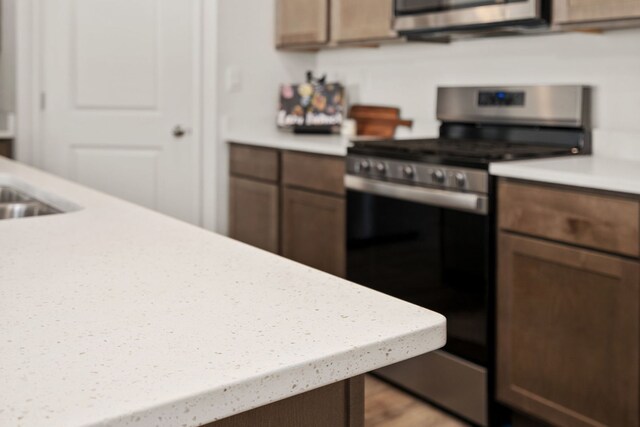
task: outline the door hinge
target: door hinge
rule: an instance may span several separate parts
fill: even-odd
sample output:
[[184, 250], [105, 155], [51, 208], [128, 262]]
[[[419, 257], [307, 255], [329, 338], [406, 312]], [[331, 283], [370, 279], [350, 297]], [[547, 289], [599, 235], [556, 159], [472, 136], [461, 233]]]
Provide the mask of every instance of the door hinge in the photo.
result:
[[45, 92], [41, 92], [40, 97], [40, 106], [41, 110], [45, 110], [46, 108], [46, 94]]

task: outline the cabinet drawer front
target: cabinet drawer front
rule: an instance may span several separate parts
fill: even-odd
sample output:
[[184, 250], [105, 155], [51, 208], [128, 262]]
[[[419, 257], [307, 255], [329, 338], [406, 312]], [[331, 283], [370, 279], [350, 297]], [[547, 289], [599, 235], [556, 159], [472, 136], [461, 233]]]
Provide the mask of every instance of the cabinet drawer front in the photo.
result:
[[499, 227], [503, 229], [620, 254], [637, 257], [640, 251], [640, 239], [639, 234], [640, 210], [639, 201], [620, 197], [599, 195], [568, 189], [558, 189], [528, 184], [501, 181], [499, 188]]
[[277, 150], [236, 144], [230, 144], [230, 174], [248, 177], [275, 182], [279, 180], [279, 154]]
[[640, 263], [619, 257], [501, 232], [499, 241], [498, 296], [497, 396], [500, 401], [551, 424], [561, 426], [638, 426], [639, 405], [640, 269]]
[[341, 157], [337, 157], [293, 152], [283, 152], [283, 182], [286, 185], [339, 195], [344, 195], [345, 191], [344, 185], [345, 165], [345, 159]]

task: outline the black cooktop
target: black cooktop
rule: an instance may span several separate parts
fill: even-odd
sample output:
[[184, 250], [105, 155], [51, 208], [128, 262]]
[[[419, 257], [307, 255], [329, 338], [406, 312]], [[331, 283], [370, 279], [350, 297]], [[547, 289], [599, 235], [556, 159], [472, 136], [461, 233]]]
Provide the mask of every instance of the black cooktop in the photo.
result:
[[349, 149], [349, 153], [373, 156], [385, 157], [447, 165], [472, 166], [485, 168], [492, 162], [529, 159], [577, 154], [577, 150], [573, 148], [536, 144], [526, 144], [492, 140], [484, 140], [435, 138], [433, 139], [398, 140], [378, 140], [354, 141], [354, 145]]

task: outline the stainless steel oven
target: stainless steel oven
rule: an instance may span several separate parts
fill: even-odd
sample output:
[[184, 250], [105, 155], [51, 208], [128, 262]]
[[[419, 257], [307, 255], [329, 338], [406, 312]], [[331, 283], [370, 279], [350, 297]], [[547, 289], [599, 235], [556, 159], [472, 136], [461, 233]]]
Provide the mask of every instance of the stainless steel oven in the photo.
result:
[[494, 162], [583, 154], [590, 152], [590, 88], [579, 86], [521, 86], [517, 87], [466, 87], [438, 88], [437, 116], [441, 123], [439, 137], [413, 140], [355, 140], [348, 150], [345, 183], [347, 190], [347, 279], [443, 314], [447, 319], [447, 345], [441, 350], [378, 370], [380, 376], [478, 425], [485, 426], [501, 425], [503, 413], [494, 396], [495, 360], [495, 185], [488, 172], [489, 165]]
[[[488, 338], [493, 231], [487, 197], [488, 176], [485, 171], [465, 170], [458, 168], [450, 173], [464, 173], [470, 185], [476, 187], [477, 193], [414, 187], [400, 183], [376, 181], [365, 177], [350, 175], [346, 176], [348, 212], [348, 267], [347, 278], [355, 282], [443, 314], [447, 319], [447, 343], [444, 350], [379, 370], [378, 374], [481, 425], [487, 425], [487, 365], [489, 358]], [[352, 155], [348, 160], [348, 170], [352, 173], [361, 168], [362, 159]], [[402, 173], [399, 162], [388, 159], [380, 161], [387, 170]], [[413, 173], [429, 176], [439, 169], [426, 165], [420, 165]]]
[[511, 31], [526, 31], [534, 29], [546, 28], [549, 22], [550, 8], [548, 0], [395, 0], [395, 30], [409, 37], [419, 38], [432, 33], [461, 33]]

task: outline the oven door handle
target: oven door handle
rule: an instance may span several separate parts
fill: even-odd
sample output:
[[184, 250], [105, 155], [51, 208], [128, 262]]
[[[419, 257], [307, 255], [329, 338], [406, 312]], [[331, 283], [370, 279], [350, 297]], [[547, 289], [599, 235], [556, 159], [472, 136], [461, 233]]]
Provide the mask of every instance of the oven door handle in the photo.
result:
[[470, 193], [464, 193], [421, 187], [405, 185], [374, 180], [350, 175], [345, 175], [345, 185], [347, 189], [397, 199], [415, 202], [422, 204], [451, 209], [476, 213], [484, 215], [488, 215], [488, 197]]

